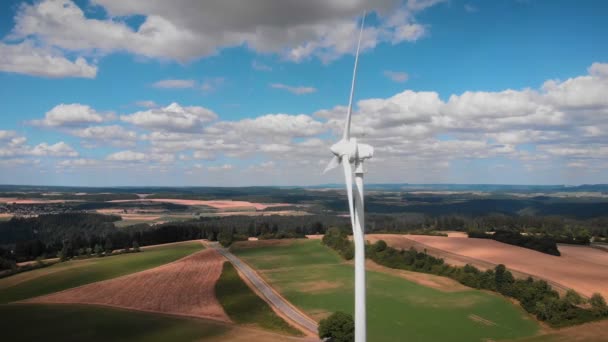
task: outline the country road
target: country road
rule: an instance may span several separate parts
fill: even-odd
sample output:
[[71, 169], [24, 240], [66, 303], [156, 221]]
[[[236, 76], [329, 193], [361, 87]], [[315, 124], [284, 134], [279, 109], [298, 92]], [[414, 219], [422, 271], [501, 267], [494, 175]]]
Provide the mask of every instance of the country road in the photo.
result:
[[283, 314], [291, 320], [307, 330], [314, 335], [316, 335], [318, 331], [318, 326], [316, 322], [297, 310], [289, 303], [272, 289], [252, 268], [226, 249], [220, 247], [216, 244], [208, 244], [225, 257], [255, 286], [260, 293], [262, 293], [266, 300]]

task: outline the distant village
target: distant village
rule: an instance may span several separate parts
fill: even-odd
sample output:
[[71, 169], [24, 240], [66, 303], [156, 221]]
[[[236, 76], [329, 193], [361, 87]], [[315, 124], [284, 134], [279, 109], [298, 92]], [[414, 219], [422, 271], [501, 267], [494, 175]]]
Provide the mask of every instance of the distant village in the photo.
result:
[[9, 215], [20, 217], [31, 217], [40, 215], [45, 214], [56, 214], [60, 213], [73, 212], [74, 208], [70, 206], [63, 203], [51, 203], [47, 204], [43, 203], [31, 204], [20, 204], [2, 203], [0, 206], [0, 214]]

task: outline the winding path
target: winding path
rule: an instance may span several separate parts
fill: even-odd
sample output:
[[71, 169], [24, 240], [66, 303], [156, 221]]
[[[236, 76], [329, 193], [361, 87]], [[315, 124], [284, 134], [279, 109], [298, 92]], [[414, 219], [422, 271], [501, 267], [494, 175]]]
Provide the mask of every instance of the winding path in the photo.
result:
[[316, 336], [318, 331], [318, 326], [316, 322], [298, 310], [284, 298], [276, 292], [248, 265], [233, 254], [229, 250], [219, 247], [218, 243], [212, 243], [208, 245], [215, 249], [226, 258], [249, 280], [264, 297], [264, 299], [291, 321], [297, 324], [312, 334]]

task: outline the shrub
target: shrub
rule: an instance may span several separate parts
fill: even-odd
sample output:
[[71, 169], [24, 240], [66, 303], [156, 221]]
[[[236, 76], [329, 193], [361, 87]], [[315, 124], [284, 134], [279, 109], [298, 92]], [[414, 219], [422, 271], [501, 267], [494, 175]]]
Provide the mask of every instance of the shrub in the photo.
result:
[[336, 312], [325, 319], [321, 320], [318, 329], [319, 337], [323, 339], [327, 339], [332, 342], [350, 342], [354, 341], [354, 321], [352, 315], [341, 312]]

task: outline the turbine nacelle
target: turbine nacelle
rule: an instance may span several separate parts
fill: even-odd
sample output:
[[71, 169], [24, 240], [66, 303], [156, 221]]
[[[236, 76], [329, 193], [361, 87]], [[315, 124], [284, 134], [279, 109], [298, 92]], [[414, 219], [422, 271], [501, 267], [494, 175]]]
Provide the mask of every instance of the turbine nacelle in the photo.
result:
[[345, 161], [344, 158], [348, 158], [347, 163], [353, 163], [357, 165], [366, 159], [372, 159], [374, 151], [373, 147], [367, 144], [357, 143], [356, 138], [351, 138], [347, 140], [343, 139], [331, 146], [330, 149], [334, 155], [323, 172], [324, 173], [336, 167]]

